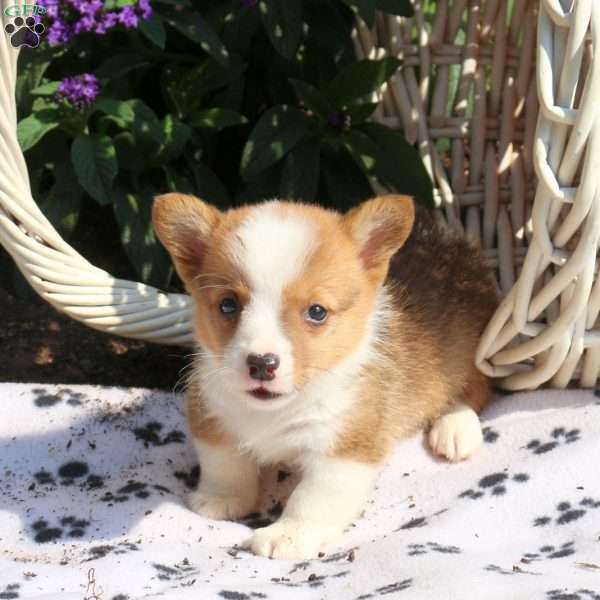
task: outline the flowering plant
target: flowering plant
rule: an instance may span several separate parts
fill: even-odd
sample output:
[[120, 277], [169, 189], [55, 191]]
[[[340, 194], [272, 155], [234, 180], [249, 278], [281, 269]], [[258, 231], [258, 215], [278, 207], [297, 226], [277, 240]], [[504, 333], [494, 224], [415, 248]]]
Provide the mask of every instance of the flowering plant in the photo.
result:
[[411, 14], [410, 0], [129, 0], [37, 0], [47, 9], [43, 18], [47, 33], [36, 50], [21, 50], [17, 94], [19, 118], [18, 135], [28, 163], [33, 192], [45, 213], [64, 236], [75, 235], [74, 245], [89, 255], [89, 245], [101, 252], [119, 242], [128, 259], [107, 264], [92, 258], [118, 274], [168, 287], [172, 271], [167, 257], [153, 235], [149, 213], [153, 196], [169, 190], [193, 193], [222, 207], [278, 196], [346, 209], [372, 194], [369, 178], [395, 190], [413, 194], [426, 203], [431, 201], [431, 185], [416, 150], [407, 144], [402, 135], [368, 120], [376, 106], [364, 99], [394, 73], [400, 62], [392, 58], [356, 61], [350, 36], [356, 13], [372, 25], [376, 9], [403, 15]]

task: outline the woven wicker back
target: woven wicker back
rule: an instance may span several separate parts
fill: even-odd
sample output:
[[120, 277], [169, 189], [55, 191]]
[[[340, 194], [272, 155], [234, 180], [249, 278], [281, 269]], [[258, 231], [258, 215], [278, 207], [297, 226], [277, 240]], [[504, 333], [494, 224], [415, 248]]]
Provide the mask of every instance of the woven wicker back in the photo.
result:
[[411, 19], [379, 15], [373, 32], [359, 21], [355, 41], [358, 55], [375, 59], [387, 54], [403, 58], [402, 68], [378, 93], [378, 121], [403, 130], [409, 141], [416, 142], [435, 186], [435, 202], [449, 226], [474, 239], [495, 268], [503, 303], [484, 334], [477, 358], [478, 366], [509, 389], [533, 388], [547, 381], [560, 388], [577, 379], [585, 386], [595, 385], [600, 367], [600, 341], [594, 328], [600, 306], [600, 285], [593, 285], [598, 236], [597, 187], [599, 154], [596, 146], [597, 108], [600, 97], [596, 75], [598, 60], [594, 56], [600, 7], [594, 0], [513, 0], [438, 0], [433, 18], [424, 13], [422, 2], [414, 2], [415, 14]]

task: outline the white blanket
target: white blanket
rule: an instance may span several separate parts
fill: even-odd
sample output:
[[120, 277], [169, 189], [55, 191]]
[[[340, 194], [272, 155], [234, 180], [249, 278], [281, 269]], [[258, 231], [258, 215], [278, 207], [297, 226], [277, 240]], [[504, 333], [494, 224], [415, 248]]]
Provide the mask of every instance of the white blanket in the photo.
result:
[[277, 469], [267, 475], [263, 511], [242, 523], [208, 521], [186, 509], [185, 494], [199, 474], [182, 415], [180, 396], [139, 389], [11, 384], [0, 384], [0, 599], [89, 600], [129, 600], [160, 597], [176, 600], [332, 599], [337, 600], [396, 599], [600, 600], [600, 399], [591, 392], [541, 392], [499, 397], [483, 416], [486, 442], [474, 459], [455, 465], [433, 459], [419, 435], [400, 444], [382, 474], [364, 515], [321, 559], [300, 563], [264, 559], [236, 549], [254, 527], [270, 522], [281, 510], [280, 498], [295, 480]]

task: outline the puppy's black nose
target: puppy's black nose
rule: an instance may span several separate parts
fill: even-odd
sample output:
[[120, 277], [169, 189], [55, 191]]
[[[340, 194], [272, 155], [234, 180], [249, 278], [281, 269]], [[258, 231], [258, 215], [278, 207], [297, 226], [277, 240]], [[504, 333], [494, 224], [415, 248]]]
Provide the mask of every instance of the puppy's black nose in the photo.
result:
[[255, 354], [249, 354], [246, 361], [249, 369], [249, 374], [251, 378], [262, 381], [272, 381], [275, 377], [275, 370], [279, 367], [280, 361], [279, 357], [276, 354], [268, 353], [263, 355]]

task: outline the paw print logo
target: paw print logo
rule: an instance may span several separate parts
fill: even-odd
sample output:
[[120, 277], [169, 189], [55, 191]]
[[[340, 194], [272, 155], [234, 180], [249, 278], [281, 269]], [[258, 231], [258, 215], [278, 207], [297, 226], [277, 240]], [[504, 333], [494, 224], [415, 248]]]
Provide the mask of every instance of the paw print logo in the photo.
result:
[[40, 41], [40, 37], [45, 30], [45, 26], [41, 23], [37, 23], [33, 17], [22, 18], [21, 16], [14, 18], [13, 23], [8, 23], [4, 28], [6, 34], [10, 36], [11, 45], [15, 48], [26, 46], [30, 48], [38, 48]]

